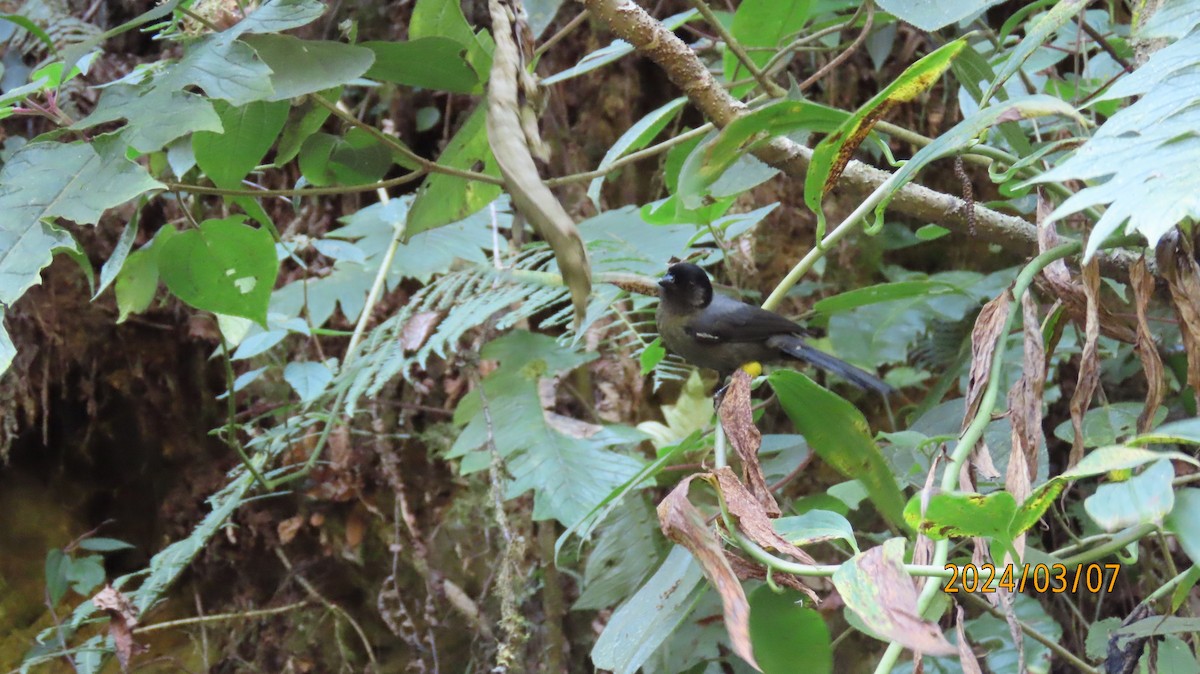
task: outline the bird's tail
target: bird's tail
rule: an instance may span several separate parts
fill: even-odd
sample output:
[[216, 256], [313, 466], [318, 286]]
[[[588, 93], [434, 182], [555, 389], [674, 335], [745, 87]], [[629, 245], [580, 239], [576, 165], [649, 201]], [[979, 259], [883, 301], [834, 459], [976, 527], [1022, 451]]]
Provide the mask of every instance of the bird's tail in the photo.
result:
[[886, 397], [892, 393], [894, 389], [874, 375], [813, 347], [798, 337], [789, 336], [785, 339], [775, 338], [773, 346], [789, 356], [842, 378], [860, 389], [874, 391]]

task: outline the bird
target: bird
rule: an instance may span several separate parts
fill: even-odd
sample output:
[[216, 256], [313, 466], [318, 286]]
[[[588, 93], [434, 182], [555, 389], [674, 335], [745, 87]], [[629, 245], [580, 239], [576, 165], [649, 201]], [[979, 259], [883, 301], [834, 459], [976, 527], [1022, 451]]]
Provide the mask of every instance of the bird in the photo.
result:
[[859, 388], [888, 396], [894, 389], [874, 375], [811, 346], [803, 338], [808, 332], [805, 328], [777, 313], [716, 293], [706, 272], [695, 264], [683, 262], [671, 265], [665, 275], [658, 281], [660, 302], [656, 312], [656, 324], [663, 343], [667, 349], [696, 366], [717, 371], [722, 382], [736, 370], [746, 365], [794, 360], [803, 362], [835, 375]]

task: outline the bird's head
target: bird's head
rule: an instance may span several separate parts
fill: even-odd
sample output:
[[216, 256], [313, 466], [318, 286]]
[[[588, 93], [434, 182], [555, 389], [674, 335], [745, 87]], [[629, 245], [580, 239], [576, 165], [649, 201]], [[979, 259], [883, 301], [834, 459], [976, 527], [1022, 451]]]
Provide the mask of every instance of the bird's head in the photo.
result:
[[660, 292], [660, 299], [664, 302], [699, 309], [706, 308], [711, 302], [713, 298], [713, 288], [706, 272], [698, 266], [690, 263], [677, 263], [668, 268], [668, 272], [659, 280]]

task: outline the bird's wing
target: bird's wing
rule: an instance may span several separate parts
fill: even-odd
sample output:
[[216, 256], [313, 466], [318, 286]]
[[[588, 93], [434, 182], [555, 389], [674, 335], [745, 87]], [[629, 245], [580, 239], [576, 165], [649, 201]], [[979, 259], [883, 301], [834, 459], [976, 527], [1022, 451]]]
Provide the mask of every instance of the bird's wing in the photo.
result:
[[761, 342], [773, 336], [784, 334], [802, 334], [806, 332], [803, 327], [776, 313], [717, 294], [708, 308], [690, 321], [687, 329], [697, 341], [712, 343], [741, 342]]

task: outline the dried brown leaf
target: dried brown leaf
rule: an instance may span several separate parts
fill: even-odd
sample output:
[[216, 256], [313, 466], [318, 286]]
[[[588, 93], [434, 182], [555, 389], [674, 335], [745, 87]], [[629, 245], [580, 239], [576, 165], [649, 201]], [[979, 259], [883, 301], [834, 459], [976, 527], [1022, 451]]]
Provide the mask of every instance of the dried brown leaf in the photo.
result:
[[118, 660], [123, 671], [127, 671], [132, 656], [145, 652], [149, 648], [134, 642], [133, 631], [138, 622], [138, 611], [128, 597], [107, 583], [91, 600], [93, 604], [109, 616], [109, 633], [113, 639]]
[[278, 523], [277, 528], [277, 534], [282, 545], [288, 545], [295, 537], [304, 524], [305, 519], [303, 515], [296, 515]]
[[681, 481], [658, 506], [657, 510], [661, 528], [667, 538], [687, 548], [694, 556], [708, 579], [721, 598], [726, 628], [734, 651], [748, 663], [758, 669], [752, 650], [749, 629], [749, 606], [744, 590], [725, 555], [714, 531], [706, 522], [704, 517], [687, 499], [691, 482], [698, 477], [708, 478], [708, 474], [694, 474]]
[[1082, 268], [1082, 276], [1084, 291], [1087, 298], [1087, 306], [1084, 342], [1076, 388], [1070, 402], [1071, 420], [1074, 433], [1073, 443], [1068, 462], [1068, 468], [1075, 466], [1083, 457], [1084, 447], [1084, 437], [1082, 425], [1083, 416], [1091, 402], [1099, 382], [1099, 370], [1098, 339], [1100, 330], [1099, 303], [1100, 278], [1098, 262], [1094, 259]]
[[966, 398], [966, 410], [962, 426], [964, 430], [979, 411], [979, 406], [988, 381], [990, 377], [993, 359], [998, 340], [1007, 320], [1012, 298], [1011, 290], [1006, 289], [998, 296], [986, 304], [979, 313], [972, 331], [972, 353], [968, 387]]
[[971, 648], [970, 643], [966, 637], [964, 623], [964, 608], [959, 604], [956, 608], [956, 631], [958, 644], [958, 654], [964, 674], [983, 674], [982, 670]]
[[429, 338], [434, 332], [442, 317], [441, 312], [428, 311], [417, 313], [407, 320], [401, 329], [399, 340], [404, 351], [409, 352], [415, 351], [424, 345]]
[[750, 491], [762, 507], [768, 517], [774, 518], [780, 515], [781, 511], [766, 482], [758, 456], [758, 451], [761, 445], [761, 434], [753, 422], [750, 388], [751, 379], [748, 373], [739, 369], [733, 375], [722, 400], [719, 412], [723, 429], [737, 453], [742, 463], [743, 478]]
[[1200, 266], [1196, 263], [1194, 247], [1188, 238], [1180, 235], [1178, 230], [1174, 229], [1161, 240], [1156, 251], [1159, 267], [1166, 279], [1179, 321], [1180, 332], [1188, 360], [1187, 383], [1191, 386], [1198, 405], [1200, 405]]
[[839, 567], [832, 577], [835, 586], [848, 607], [860, 618], [867, 627], [886, 640], [892, 640], [911, 650], [933, 655], [950, 655], [958, 652], [946, 639], [937, 623], [921, 617], [917, 609], [918, 592], [914, 580], [904, 569], [905, 540], [900, 538], [893, 538], [856, 556]]
[[1020, 504], [1030, 495], [1032, 482], [1036, 475], [1037, 458], [1042, 439], [1043, 398], [1045, 382], [1045, 352], [1039, 322], [1037, 306], [1031, 294], [1027, 292], [1022, 298], [1023, 320], [1023, 373], [1008, 394], [1008, 406], [1011, 425], [1012, 448], [1005, 480], [1006, 489]]
[[726, 466], [713, 471], [706, 478], [717, 487], [728, 511], [737, 519], [739, 527], [746, 536], [766, 549], [785, 553], [806, 564], [816, 564], [815, 560], [805, 552], [776, 533], [769, 518], [761, 506], [738, 479], [731, 469]]
[[1130, 276], [1137, 317], [1137, 340], [1135, 348], [1141, 362], [1147, 382], [1147, 395], [1144, 408], [1138, 419], [1137, 428], [1139, 433], [1149, 432], [1156, 411], [1164, 400], [1165, 386], [1164, 367], [1148, 323], [1147, 309], [1155, 287], [1154, 279], [1147, 269], [1145, 259], [1138, 259], [1130, 269]]

